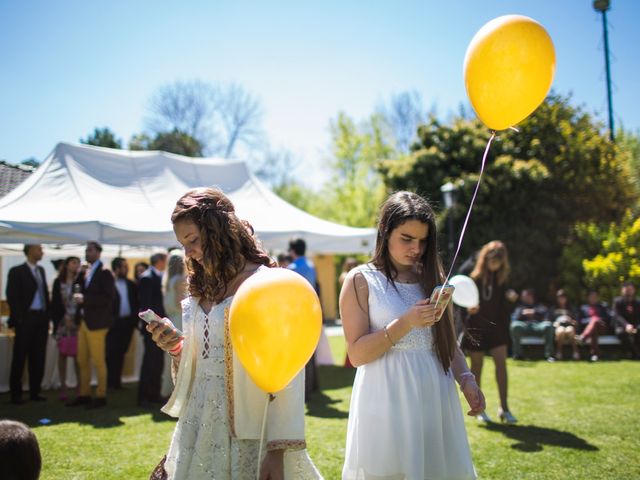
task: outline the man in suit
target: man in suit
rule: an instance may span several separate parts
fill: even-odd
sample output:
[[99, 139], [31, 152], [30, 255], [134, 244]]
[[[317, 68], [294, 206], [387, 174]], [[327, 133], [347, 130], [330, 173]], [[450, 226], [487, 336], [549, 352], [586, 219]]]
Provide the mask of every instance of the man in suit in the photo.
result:
[[46, 348], [50, 317], [50, 305], [48, 288], [44, 269], [36, 264], [43, 258], [42, 246], [38, 244], [26, 244], [23, 250], [27, 260], [24, 264], [11, 268], [8, 275], [6, 294], [10, 309], [9, 326], [15, 328], [15, 336], [10, 377], [11, 403], [22, 404], [22, 378], [25, 362], [28, 358], [30, 400], [42, 401], [47, 399], [39, 395], [44, 372]]
[[[100, 259], [102, 248], [98, 242], [91, 241], [87, 243], [85, 251], [85, 259], [90, 265], [89, 269], [78, 277], [81, 293], [75, 293], [73, 299], [79, 306], [77, 314], [80, 325], [78, 332], [78, 352], [77, 357], [79, 372], [79, 386], [78, 397], [67, 405], [72, 406], [85, 405], [89, 408], [97, 408], [106, 406], [107, 380], [107, 373], [105, 355], [105, 343], [107, 332], [113, 321], [113, 305], [116, 294], [113, 275], [110, 271], [105, 269]], [[91, 363], [96, 368], [98, 383], [95, 398], [91, 400]]]
[[107, 335], [106, 342], [107, 384], [109, 388], [122, 389], [121, 380], [125, 354], [128, 350], [134, 329], [138, 322], [138, 307], [137, 288], [134, 282], [127, 278], [129, 268], [126, 259], [117, 256], [111, 263], [112, 271], [115, 276], [115, 297], [113, 313], [114, 322]]
[[[153, 341], [151, 335], [146, 329], [146, 323], [141, 321], [141, 331], [143, 335], [145, 349], [140, 374], [138, 394], [138, 405], [145, 407], [151, 407], [153, 403], [159, 403], [164, 402], [161, 393], [162, 374], [164, 365], [164, 353]], [[163, 304], [162, 281], [162, 276], [167, 264], [167, 255], [163, 253], [156, 253], [150, 257], [151, 266], [144, 272], [140, 278], [138, 289], [139, 307], [140, 311], [151, 309], [162, 318], [166, 316]]]

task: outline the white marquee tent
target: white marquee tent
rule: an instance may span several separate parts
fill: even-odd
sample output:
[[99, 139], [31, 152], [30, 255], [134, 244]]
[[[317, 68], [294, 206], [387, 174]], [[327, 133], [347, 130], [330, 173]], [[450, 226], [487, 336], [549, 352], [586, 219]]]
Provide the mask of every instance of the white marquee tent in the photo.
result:
[[235, 205], [238, 216], [250, 221], [266, 249], [278, 251], [285, 250], [289, 239], [298, 235], [306, 240], [310, 251], [317, 253], [366, 253], [372, 251], [375, 243], [375, 229], [352, 228], [319, 219], [293, 206], [280, 198], [251, 173], [244, 162], [213, 158], [192, 158], [161, 152], [127, 151], [64, 143], [59, 143], [37, 171], [0, 201], [0, 243], [44, 243], [67, 244], [95, 240], [105, 244], [135, 246], [170, 246], [176, 244], [170, 221], [170, 215], [177, 199], [190, 188], [204, 186], [217, 186], [227, 194]]

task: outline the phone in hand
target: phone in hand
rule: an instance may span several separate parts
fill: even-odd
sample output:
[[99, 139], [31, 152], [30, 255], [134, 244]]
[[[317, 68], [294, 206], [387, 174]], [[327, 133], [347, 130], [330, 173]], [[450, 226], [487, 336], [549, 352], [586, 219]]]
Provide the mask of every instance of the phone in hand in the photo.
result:
[[[155, 322], [165, 326], [164, 333], [170, 333], [174, 331], [163, 319], [163, 318], [158, 315], [151, 309], [146, 310], [138, 313], [139, 318], [140, 318], [147, 323]], [[182, 337], [183, 333], [178, 329], [176, 327], [176, 339]]]
[[436, 320], [439, 321], [446, 308], [452, 297], [455, 288], [452, 284], [448, 284], [443, 286], [436, 286], [433, 291], [430, 298], [430, 304], [435, 305], [435, 309], [440, 312]]

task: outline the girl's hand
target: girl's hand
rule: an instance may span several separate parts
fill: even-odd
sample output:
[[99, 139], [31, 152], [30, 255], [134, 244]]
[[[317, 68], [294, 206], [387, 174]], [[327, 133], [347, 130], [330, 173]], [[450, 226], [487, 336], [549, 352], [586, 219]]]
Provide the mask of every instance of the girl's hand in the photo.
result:
[[409, 324], [413, 328], [428, 327], [433, 325], [437, 319], [435, 305], [431, 305], [428, 298], [417, 302], [399, 319]]
[[284, 464], [283, 460], [284, 450], [271, 450], [273, 451], [268, 451], [260, 467], [260, 480], [284, 480]]
[[175, 327], [169, 319], [165, 318], [163, 320], [166, 324], [162, 324], [158, 322], [152, 322], [146, 325], [146, 330], [152, 334], [152, 339], [158, 347], [167, 352], [173, 349], [182, 341], [182, 337], [177, 337], [177, 331]]
[[475, 416], [479, 414], [485, 410], [486, 406], [484, 395], [475, 381], [476, 380], [467, 380], [462, 387], [462, 391], [471, 409], [466, 414], [470, 416]]

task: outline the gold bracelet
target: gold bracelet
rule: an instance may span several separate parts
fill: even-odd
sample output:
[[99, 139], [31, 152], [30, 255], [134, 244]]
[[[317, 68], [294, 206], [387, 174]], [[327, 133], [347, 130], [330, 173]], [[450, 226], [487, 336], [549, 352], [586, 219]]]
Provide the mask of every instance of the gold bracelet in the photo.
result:
[[383, 328], [384, 334], [386, 338], [389, 342], [392, 347], [396, 345], [395, 344], [391, 339], [388, 333], [387, 329], [387, 325], [386, 324]]

